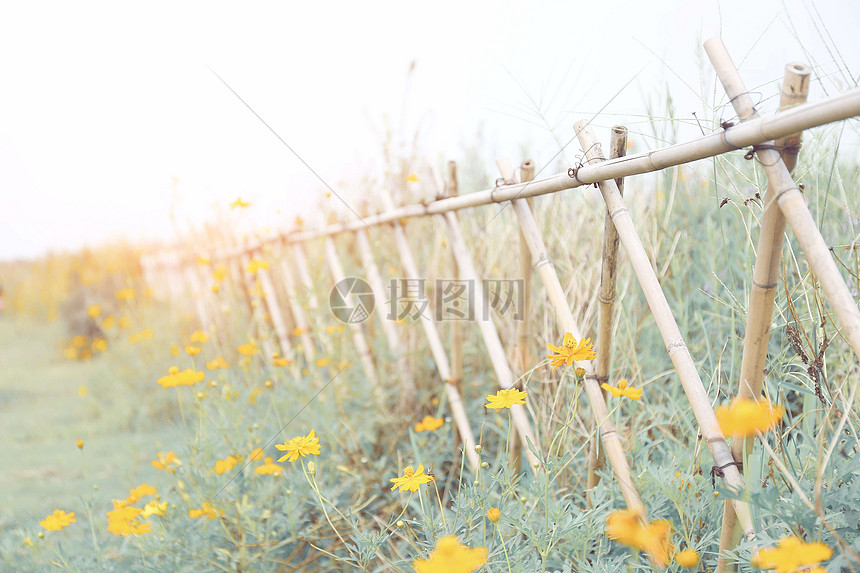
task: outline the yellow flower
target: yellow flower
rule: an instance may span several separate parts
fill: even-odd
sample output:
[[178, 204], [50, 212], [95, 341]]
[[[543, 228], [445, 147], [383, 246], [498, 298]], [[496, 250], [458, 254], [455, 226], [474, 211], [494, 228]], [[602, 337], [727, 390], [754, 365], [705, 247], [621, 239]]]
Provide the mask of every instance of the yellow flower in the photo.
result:
[[222, 356], [217, 356], [214, 360], [206, 362], [206, 368], [210, 370], [227, 369], [231, 366]]
[[306, 332], [306, 330], [302, 328], [298, 327], [297, 326], [294, 330], [293, 328], [292, 334], [295, 338], [296, 337], [300, 336]]
[[250, 452], [249, 457], [249, 461], [258, 461], [263, 459], [265, 452], [263, 448], [257, 447]]
[[197, 330], [191, 334], [190, 341], [193, 343], [202, 344], [208, 341], [209, 337], [209, 334], [201, 330]]
[[124, 330], [128, 329], [131, 325], [131, 319], [127, 316], [122, 316], [118, 319], [117, 326], [120, 330]]
[[277, 353], [273, 356], [272, 363], [273, 365], [279, 367], [283, 367], [287, 366], [291, 364], [290, 360], [286, 358], [281, 358]]
[[254, 473], [261, 475], [269, 475], [280, 476], [282, 472], [283, 468], [272, 462], [273, 458], [271, 457], [266, 457], [263, 464], [254, 469]]
[[252, 258], [246, 266], [246, 272], [250, 274], [256, 274], [260, 270], [265, 270], [269, 269], [269, 265], [266, 261], [255, 258]]
[[70, 360], [74, 360], [78, 358], [78, 350], [74, 348], [70, 347], [64, 351], [64, 355], [66, 359]]
[[125, 288], [116, 291], [115, 294], [116, 299], [120, 301], [129, 301], [134, 300], [135, 296], [135, 291], [131, 288]]
[[87, 313], [91, 318], [95, 319], [102, 315], [102, 311], [101, 307], [97, 304], [92, 304], [87, 309]]
[[141, 341], [150, 339], [154, 337], [154, 330], [151, 328], [146, 328], [136, 333], [132, 333], [129, 337], [129, 342], [134, 345]]
[[225, 513], [223, 511], [217, 510], [211, 502], [204, 502], [201, 507], [201, 509], [193, 509], [189, 510], [189, 517], [194, 518], [206, 517], [209, 519], [214, 519], [218, 517], [218, 515]]
[[675, 548], [671, 542], [672, 526], [667, 520], [658, 520], [647, 524], [643, 524], [640, 513], [634, 510], [616, 510], [609, 515], [606, 522], [606, 536], [622, 544], [638, 549], [647, 553], [654, 564], [665, 568]]
[[142, 518], [146, 518], [152, 515], [164, 516], [168, 505], [167, 501], [161, 502], [156, 501], [158, 500], [152, 500], [144, 506], [141, 516]]
[[219, 475], [221, 475], [229, 471], [235, 467], [238, 463], [238, 459], [234, 455], [230, 455], [222, 460], [218, 459], [212, 469], [213, 472]]
[[472, 573], [486, 563], [488, 554], [487, 549], [483, 547], [469, 548], [462, 544], [456, 536], [444, 536], [438, 540], [435, 549], [427, 559], [415, 559], [412, 564], [417, 573]]
[[416, 432], [431, 431], [435, 431], [443, 425], [444, 421], [442, 418], [437, 418], [428, 415], [424, 417], [422, 421], [415, 424], [414, 429]]
[[311, 455], [320, 455], [320, 447], [319, 440], [315, 435], [313, 428], [307, 436], [298, 436], [291, 439], [283, 444], [276, 444], [276, 450], [289, 452], [277, 460], [279, 463], [285, 461], [294, 462], [301, 457], [305, 457]]
[[299, 216], [297, 216], [294, 221], [295, 226], [299, 228], [301, 228], [303, 225], [304, 224], [304, 220]]
[[782, 417], [785, 410], [781, 405], [773, 405], [768, 401], [763, 399], [759, 401], [741, 398], [736, 400], [731, 406], [720, 406], [715, 412], [722, 431], [725, 436], [753, 436], [757, 431], [764, 432], [774, 427]]
[[75, 335], [71, 340], [71, 346], [77, 348], [82, 348], [89, 345], [89, 337], [85, 335]]
[[391, 489], [392, 492], [399, 487], [403, 491], [417, 491], [421, 485], [426, 484], [433, 480], [431, 476], [424, 473], [424, 466], [420, 463], [416, 471], [412, 466], [406, 467], [403, 471], [403, 477], [393, 478], [389, 481], [395, 484]]
[[88, 393], [88, 390], [86, 386], [79, 386], [77, 393], [80, 397], [86, 397]]
[[112, 315], [107, 315], [102, 319], [101, 326], [103, 330], [109, 330], [113, 329], [116, 324], [116, 318]]
[[114, 502], [114, 510], [107, 512], [108, 522], [108, 532], [118, 536], [120, 535], [143, 534], [151, 531], [151, 523], [140, 523], [137, 518], [143, 513], [142, 509], [137, 507], [129, 506], [125, 500], [120, 502]]
[[415, 173], [411, 173], [406, 176], [406, 181], [409, 182], [419, 182], [419, 178]]
[[773, 569], [778, 573], [786, 573], [798, 571], [818, 564], [831, 558], [833, 554], [832, 549], [825, 544], [818, 542], [806, 543], [801, 538], [794, 536], [789, 536], [780, 540], [776, 548], [763, 548], [756, 552], [750, 562], [756, 567], [764, 569]]
[[45, 519], [38, 523], [45, 529], [49, 531], [58, 531], [76, 521], [74, 512], [67, 513], [63, 510], [57, 509], [51, 514], [47, 515]]
[[633, 400], [640, 400], [642, 393], [642, 388], [636, 388], [628, 387], [628, 381], [625, 379], [621, 379], [618, 383], [618, 387], [611, 386], [607, 383], [604, 383], [600, 386], [605, 390], [611, 393], [613, 397], [619, 397], [623, 396]]
[[591, 360], [597, 356], [593, 351], [590, 338], [582, 338], [577, 345], [575, 338], [570, 333], [566, 333], [564, 337], [562, 346], [558, 347], [549, 343], [548, 348], [556, 354], [550, 354], [544, 355], [550, 360], [554, 370], [562, 364], [573, 365], [574, 361]]
[[108, 346], [107, 340], [103, 338], [98, 337], [93, 339], [91, 346], [93, 352], [103, 352], [107, 350]]
[[136, 502], [143, 497], [157, 494], [156, 488], [146, 483], [144, 483], [133, 489], [129, 491], [129, 495], [126, 500], [127, 504], [132, 504]]
[[254, 387], [251, 391], [251, 393], [248, 398], [248, 404], [255, 404], [257, 399], [264, 391], [264, 389], [259, 387]]
[[257, 345], [253, 342], [248, 343], [241, 344], [237, 349], [238, 353], [244, 355], [248, 356], [252, 356], [257, 354]]
[[169, 374], [158, 379], [158, 384], [165, 388], [187, 385], [188, 386], [201, 382], [205, 379], [205, 373], [201, 371], [196, 371], [191, 369], [187, 369], [180, 372], [178, 367], [170, 367]]
[[500, 520], [501, 514], [499, 509], [494, 507], [487, 510], [487, 516], [490, 521], [494, 523]]
[[176, 469], [172, 466], [181, 466], [182, 463], [173, 451], [169, 451], [166, 455], [161, 452], [157, 452], [157, 459], [151, 460], [151, 464], [157, 469], [163, 470], [169, 473], [175, 473]]
[[227, 269], [222, 265], [218, 265], [213, 269], [212, 276], [213, 280], [219, 283], [225, 279], [227, 273]]
[[694, 549], [688, 548], [677, 553], [674, 558], [679, 565], [686, 568], [694, 568], [699, 562], [699, 553]]
[[204, 255], [199, 255], [198, 258], [198, 264], [205, 266], [207, 266], [211, 265], [211, 259], [208, 257]]
[[230, 203], [230, 207], [231, 209], [240, 208], [246, 208], [250, 206], [250, 203], [245, 201], [240, 197], [237, 198], [237, 199]]
[[79, 449], [83, 449], [84, 445], [84, 441], [82, 439], [78, 439], [77, 441], [76, 439], [76, 445]]
[[189, 345], [185, 347], [185, 352], [190, 356], [194, 356], [198, 355], [201, 351], [201, 347]]
[[315, 361], [316, 366], [321, 367], [325, 367], [329, 365], [329, 359], [325, 358], [320, 358]]
[[180, 347], [175, 344], [170, 346], [170, 352], [171, 356], [175, 357], [179, 356], [179, 355], [181, 351]]
[[514, 388], [500, 390], [494, 395], [487, 395], [488, 404], [485, 404], [485, 407], [491, 409], [496, 409], [509, 408], [514, 405], [524, 405], [527, 394], [525, 391], [521, 391]]

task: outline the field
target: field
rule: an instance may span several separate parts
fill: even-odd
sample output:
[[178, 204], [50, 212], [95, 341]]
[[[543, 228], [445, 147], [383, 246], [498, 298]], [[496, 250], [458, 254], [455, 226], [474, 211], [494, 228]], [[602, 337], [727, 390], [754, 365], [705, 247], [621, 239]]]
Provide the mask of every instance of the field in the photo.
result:
[[[520, 461], [512, 462], [513, 409], [492, 407], [499, 383], [476, 321], [461, 321], [463, 364], [460, 394], [478, 444], [468, 453], [457, 436], [450, 400], [419, 321], [413, 317], [387, 318], [384, 300], [360, 327], [367, 338], [379, 383], [369, 380], [352, 338], [353, 329], [328, 309], [332, 281], [321, 239], [306, 243], [312, 285], [295, 296], [311, 323], [305, 333], [285, 303], [292, 354], [270, 355], [277, 336], [263, 300], [266, 293], [287, 301], [282, 264], [295, 264], [290, 250], [267, 246], [235, 275], [217, 257], [213, 230], [240, 224], [244, 207], [238, 199], [228, 219], [188, 236], [182, 247], [195, 258], [189, 265], [215, 288], [174, 292], [140, 265], [152, 248], [120, 244], [2, 266], [6, 306], [0, 319], [1, 472], [0, 481], [0, 560], [8, 571], [476, 571], [716, 570], [725, 499], [748, 501], [756, 538], [742, 540], [725, 555], [741, 571], [767, 566], [767, 548], [803, 540], [802, 559], [769, 565], [790, 572], [823, 562], [827, 572], [860, 569], [860, 493], [858, 363], [792, 232], [787, 233], [771, 328], [763, 396], [780, 414], [762, 428], [743, 466], [746, 489], [732, 492], [721, 480], [623, 248], [619, 258], [612, 355], [608, 408], [648, 517], [630, 513], [611, 467], [598, 468], [599, 483], [585, 491], [596, 425], [573, 360], [554, 367], [547, 355], [565, 339], [537, 276], [521, 276], [517, 254], [519, 231], [513, 209], [494, 205], [459, 212], [460, 223], [479, 277], [529, 280], [532, 285], [531, 307], [526, 313], [527, 363], [513, 373], [538, 443], [524, 445]], [[628, 179], [624, 197], [714, 408], [729, 406], [737, 389], [766, 178], [760, 164], [739, 152]], [[569, 305], [585, 336], [595, 340], [605, 209], [598, 189], [583, 187], [534, 199], [534, 211]], [[842, 147], [840, 124], [808, 130], [794, 175], [854, 297], [860, 292], [858, 230], [860, 163]], [[451, 238], [441, 218], [422, 217], [403, 222], [421, 277], [407, 276], [385, 224], [367, 230], [384, 281], [423, 278], [433, 302], [435, 280], [453, 277]], [[400, 204], [414, 204], [432, 194], [433, 172], [415, 157], [404, 157], [389, 179]], [[518, 322], [506, 311], [491, 311], [509, 364], [514, 364]], [[353, 236], [347, 232], [334, 241], [347, 276], [365, 277]], [[479, 165], [461, 165], [460, 194], [490, 187], [497, 176]], [[675, 121], [670, 115], [635, 126], [656, 140], [673, 140]], [[405, 354], [393, 357], [384, 333], [383, 320], [392, 320]], [[444, 348], [450, 354], [455, 321], [439, 321]], [[642, 151], [643, 132], [631, 128], [632, 152]], [[203, 328], [197, 304], [218, 314]], [[315, 356], [309, 358], [301, 337], [313, 337]], [[263, 271], [274, 280], [271, 290], [263, 293]], [[625, 393], [624, 379], [642, 395]]]

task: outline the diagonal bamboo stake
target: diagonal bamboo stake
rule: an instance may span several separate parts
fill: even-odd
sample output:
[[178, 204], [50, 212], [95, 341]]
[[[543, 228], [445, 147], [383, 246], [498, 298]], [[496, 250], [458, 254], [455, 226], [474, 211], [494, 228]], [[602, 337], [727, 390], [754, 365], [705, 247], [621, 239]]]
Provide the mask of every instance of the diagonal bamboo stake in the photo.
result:
[[[812, 270], [815, 274], [826, 299], [831, 305], [842, 327], [842, 334], [860, 358], [860, 310], [832, 257], [827, 244], [821, 235], [806, 204], [804, 196], [800, 193], [778, 151], [769, 145], [755, 148], [756, 154], [765, 171], [769, 184], [776, 190], [774, 199], [794, 232]], [[752, 101], [722, 41], [718, 38], [711, 38], [705, 42], [705, 49], [738, 116], [742, 119], [755, 118], [756, 114]], [[790, 114], [789, 110], [777, 116]]]
[[316, 347], [313, 340], [310, 335], [310, 327], [303, 308], [298, 299], [295, 278], [290, 267], [288, 256], [282, 255], [280, 266], [291, 311], [297, 326], [301, 331], [300, 337], [305, 358], [308, 363], [312, 362], [315, 358]]
[[[461, 320], [451, 320], [450, 324], [451, 362], [451, 383], [462, 393], [462, 384], [464, 377], [463, 325]], [[459, 195], [459, 187], [457, 175], [457, 165], [455, 161], [448, 161], [446, 197], [455, 197]], [[451, 264], [453, 281], [460, 280], [460, 275], [456, 259], [452, 252]], [[457, 432], [454, 433], [455, 445], [459, 444], [460, 438]]]
[[[598, 325], [596, 381], [600, 383], [608, 382], [611, 360], [612, 325], [614, 309], [616, 299], [618, 235], [608, 211], [605, 215], [604, 234], [599, 293], [600, 312]], [[605, 465], [605, 456], [597, 434], [589, 453], [586, 495], [590, 502], [590, 491], [599, 483], [600, 477], [595, 471]], [[610, 140], [610, 159], [626, 156], [628, 129], [623, 126], [616, 126], [612, 128]], [[617, 178], [616, 182], [619, 192], [623, 197], [624, 185], [624, 178]], [[604, 400], [608, 392], [603, 391]]]
[[[382, 312], [376, 311], [391, 354], [395, 362], [396, 370], [401, 380], [401, 407], [404, 412], [411, 411], [414, 407], [416, 395], [416, 388], [414, 380], [408, 373], [405, 353], [393, 321], [386, 318]], [[356, 244], [372, 291], [375, 298], [380, 303], [386, 299], [386, 290], [372, 251], [367, 233], [364, 229], [358, 229], [355, 233]]]
[[[483, 289], [478, 287], [480, 280], [464, 240], [456, 214], [451, 212], [444, 214], [448, 226], [449, 236], [456, 259], [461, 278], [472, 282], [478, 324], [500, 386], [505, 390], [514, 387], [514, 378], [495, 326], [491, 318], [483, 315], [483, 309], [488, 308], [485, 303]], [[530, 441], [535, 450], [540, 450], [540, 443], [535, 437], [525, 408], [520, 405], [512, 405], [510, 409], [511, 418], [524, 445]], [[540, 459], [527, 447], [525, 453], [533, 472], [537, 472], [540, 466]]]
[[[291, 354], [293, 349], [289, 337], [289, 333], [277, 297], [274, 284], [268, 270], [260, 267], [257, 271], [257, 277], [260, 283], [263, 293], [264, 300], [281, 349], [281, 356], [286, 357]], [[266, 358], [271, 359], [272, 355]]]
[[[729, 488], [738, 491], [744, 491], [744, 481], [734, 461], [694, 362], [684, 341], [653, 268], [614, 180], [610, 179], [598, 184], [622, 244], [639, 282], [691, 406], [716, 467], [721, 471], [724, 484]], [[600, 162], [604, 160], [602, 149], [587, 122], [581, 119], [574, 127], [588, 162]], [[749, 540], [755, 537], [749, 507], [744, 501], [732, 500], [745, 535]]]
[[[586, 369], [583, 386], [590, 403], [595, 420], [598, 425], [608, 460], [629, 509], [640, 511], [644, 520], [645, 508], [634, 484], [620, 439], [610, 419], [606, 402], [599, 384], [595, 378], [591, 361], [577, 361], [576, 366]], [[577, 339], [583, 338], [571, 311], [557, 274], [548, 254], [536, 221], [526, 199], [518, 199], [511, 202], [519, 220], [520, 227], [529, 247], [537, 271], [546, 290], [547, 297], [554, 308], [561, 327]]]
[[[379, 387], [377, 371], [372, 358], [369, 345], [365, 336], [361, 323], [349, 321], [348, 325], [365, 374], [372, 385], [378, 398], [384, 398]], [[334, 284], [338, 284], [346, 278], [338, 256], [333, 237], [325, 237], [325, 249], [327, 261]], [[348, 294], [346, 300], [354, 305], [354, 298]]]
[[[762, 390], [769, 337], [778, 280], [785, 227], [785, 218], [775, 200], [777, 189], [769, 184], [765, 195], [764, 210], [758, 243], [747, 317], [742, 363], [737, 398], [758, 399]], [[780, 111], [797, 104], [805, 102], [808, 94], [811, 69], [803, 64], [792, 63], [786, 66], [780, 99]], [[732, 505], [727, 501], [724, 507], [717, 572], [722, 573], [735, 570], [725, 552], [737, 545], [736, 518]], [[794, 169], [801, 143], [801, 132], [774, 141], [775, 146], [780, 149], [783, 160], [790, 172]], [[754, 437], [746, 439], [735, 437], [732, 444], [732, 453], [735, 460], [745, 464], [748, 453], [752, 451]]]
[[[451, 374], [450, 365], [441, 340], [438, 330], [430, 312], [430, 303], [426, 298], [427, 307], [420, 317], [439, 375], [445, 385], [446, 393], [459, 436], [463, 443], [463, 448], [473, 470], [480, 466], [480, 459], [474, 448], [478, 444], [475, 438], [468, 420], [460, 392], [456, 385], [451, 383]], [[403, 268], [408, 277], [419, 277], [418, 269], [411, 251], [403, 226], [398, 221], [391, 224]], [[380, 196], [386, 209], [393, 209], [393, 202], [388, 192], [384, 191]]]

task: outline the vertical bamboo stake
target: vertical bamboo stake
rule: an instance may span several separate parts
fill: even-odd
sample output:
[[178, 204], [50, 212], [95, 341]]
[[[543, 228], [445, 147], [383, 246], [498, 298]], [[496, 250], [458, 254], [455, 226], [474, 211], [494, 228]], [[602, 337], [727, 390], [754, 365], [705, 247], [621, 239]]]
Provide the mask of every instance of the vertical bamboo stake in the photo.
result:
[[[605, 215], [604, 234], [599, 292], [600, 313], [598, 322], [596, 379], [598, 383], [608, 382], [611, 362], [612, 323], [616, 297], [618, 238], [617, 232], [608, 211]], [[593, 447], [589, 450], [586, 496], [590, 505], [590, 491], [599, 483], [600, 477], [595, 471], [605, 465], [605, 456], [598, 436], [594, 436]], [[628, 131], [626, 127], [618, 125], [612, 128], [610, 142], [610, 158], [626, 156]], [[619, 192], [623, 197], [624, 179], [619, 177], [616, 182]], [[604, 399], [608, 393], [603, 391]]]
[[[524, 316], [516, 325], [517, 339], [513, 362], [517, 372], [521, 374], [526, 371], [531, 360], [529, 350], [529, 309], [531, 285], [532, 260], [528, 245], [520, 229], [519, 248], [519, 277], [523, 282], [523, 307], [521, 311]], [[517, 433], [513, 433], [510, 440], [508, 453], [510, 466], [515, 471], [519, 471], [521, 463], [522, 443]], [[498, 168], [505, 182], [515, 182], [514, 169], [508, 160], [504, 158], [496, 161]], [[530, 159], [521, 163], [521, 182], [530, 182], [534, 177], [534, 165]], [[532, 206], [533, 201], [528, 199], [529, 206]]]
[[[456, 386], [461, 391], [464, 374], [463, 329], [462, 321], [453, 319], [450, 323], [451, 357], [451, 379], [450, 383]], [[457, 165], [455, 161], [449, 161], [447, 175], [447, 197], [455, 197], [459, 195], [459, 189], [457, 173]], [[452, 276], [453, 280], [460, 280], [460, 275], [459, 270], [457, 265], [456, 256], [452, 256]]]
[[319, 308], [318, 300], [316, 296], [312, 279], [309, 269], [303, 245], [297, 242], [292, 245], [300, 280], [308, 296], [308, 303], [310, 310], [316, 312]]
[[268, 327], [261, 304], [262, 300], [259, 294], [259, 286], [256, 277], [247, 271], [251, 258], [247, 252], [243, 252], [239, 258], [241, 266], [239, 270], [244, 269], [242, 275], [246, 293], [250, 302], [252, 318], [256, 326], [257, 334], [261, 344], [264, 356], [264, 362], [269, 366], [271, 358], [274, 353], [274, 347], [269, 336]]
[[[762, 146], [753, 148], [767, 176], [769, 184], [776, 190], [774, 199], [791, 227], [827, 300], [831, 305], [842, 326], [842, 334], [860, 358], [860, 311], [846, 283], [832, 258], [827, 244], [821, 235], [806, 204], [804, 196], [800, 193], [778, 151], [771, 147]], [[720, 38], [711, 38], [705, 42], [705, 49], [734, 108], [741, 120], [757, 116], [751, 99], [725, 47]]]
[[[407, 375], [407, 368], [406, 359], [401, 342], [393, 321], [387, 319], [381, 311], [377, 309], [377, 315], [387, 342], [388, 346], [396, 365], [396, 370], [401, 380], [401, 407], [404, 412], [411, 411], [415, 405], [416, 387], [413, 378]], [[355, 233], [357, 247], [370, 285], [376, 301], [380, 304], [387, 298], [384, 284], [373, 254], [367, 233], [364, 228], [359, 228]], [[365, 205], [363, 216], [367, 215]]]
[[314, 342], [310, 335], [310, 327], [306, 316], [304, 310], [297, 297], [297, 290], [295, 280], [286, 254], [282, 252], [281, 263], [281, 269], [287, 294], [288, 301], [297, 326], [301, 331], [300, 337], [305, 358], [308, 363], [314, 360], [316, 350]]
[[[377, 372], [371, 355], [369, 346], [360, 323], [354, 322], [349, 322], [348, 326], [351, 332], [354, 344], [358, 353], [361, 364], [366, 376], [374, 388], [374, 392], [380, 399], [383, 398], [379, 388]], [[330, 235], [324, 238], [326, 255], [331, 274], [334, 282], [336, 284], [344, 280], [345, 276], [335, 247], [334, 240]], [[353, 297], [349, 294], [346, 298], [348, 303], [355, 304]]]
[[[756, 399], [761, 395], [772, 316], [778, 281], [786, 221], [775, 199], [779, 190], [769, 183], [765, 196], [764, 209], [758, 243], [747, 317], [742, 363], [737, 398]], [[780, 99], [780, 111], [807, 100], [811, 69], [803, 64], [791, 63], [786, 66]], [[734, 509], [727, 501], [724, 507], [717, 572], [722, 573], [736, 570], [725, 553], [737, 545], [738, 539]], [[800, 132], [774, 141], [789, 171], [793, 171], [803, 136]], [[753, 445], [753, 438], [745, 439], [737, 437], [732, 442], [732, 452], [734, 459], [745, 464]]]
[[[263, 297], [281, 349], [280, 355], [285, 357], [292, 354], [292, 345], [289, 338], [289, 333], [277, 297], [274, 284], [268, 270], [260, 267], [257, 271], [257, 277], [263, 292]], [[266, 358], [271, 359], [272, 355]]]
[[[451, 372], [450, 365], [437, 328], [430, 311], [430, 303], [427, 299], [427, 310], [420, 315], [422, 326], [425, 332], [439, 375], [445, 386], [447, 397], [459, 436], [463, 443], [463, 449], [472, 469], [477, 469], [480, 465], [480, 458], [473, 448], [478, 444], [471, 429], [460, 392], [456, 385], [451, 384]], [[403, 268], [408, 277], [420, 277], [419, 273], [404, 230], [400, 222], [392, 222], [391, 224]], [[385, 209], [394, 209], [393, 202], [386, 189], [380, 195]]]
[[[592, 363], [580, 361], [575, 365], [586, 370], [583, 385], [593, 413], [595, 421], [598, 425], [607, 457], [628, 508], [640, 511], [645, 517], [645, 509], [634, 483], [620, 439], [609, 417], [608, 408], [599, 384], [594, 376]], [[519, 220], [520, 227], [528, 245], [537, 271], [546, 290], [548, 299], [556, 311], [558, 321], [562, 329], [578, 339], [583, 338], [569, 306], [558, 276], [550, 259], [533, 214], [525, 199], [516, 199], [512, 203]]]
[[[505, 390], [514, 387], [514, 378], [496, 329], [490, 317], [482, 315], [485, 304], [483, 289], [478, 287], [480, 281], [465, 243], [456, 214], [448, 211], [444, 216], [448, 224], [449, 236], [457, 261], [460, 276], [474, 284], [474, 299], [478, 324], [500, 386]], [[540, 450], [540, 442], [535, 436], [525, 408], [519, 404], [510, 407], [511, 419], [525, 445], [530, 441], [536, 450]], [[532, 472], [538, 472], [540, 465], [539, 458], [529, 449], [525, 449], [526, 455]]]
[[[721, 468], [723, 481], [727, 487], [739, 491], [744, 490], [744, 481], [733, 459], [693, 360], [685, 343], [660, 285], [657, 277], [614, 180], [599, 182], [599, 187], [628, 258], [640, 284], [677, 373], [699, 425], [703, 438], [709, 449], [716, 467]], [[604, 160], [602, 150], [587, 122], [583, 120], [576, 123], [574, 127], [588, 162], [599, 162]], [[755, 537], [748, 505], [735, 499], [734, 505], [745, 535], [751, 540]]]

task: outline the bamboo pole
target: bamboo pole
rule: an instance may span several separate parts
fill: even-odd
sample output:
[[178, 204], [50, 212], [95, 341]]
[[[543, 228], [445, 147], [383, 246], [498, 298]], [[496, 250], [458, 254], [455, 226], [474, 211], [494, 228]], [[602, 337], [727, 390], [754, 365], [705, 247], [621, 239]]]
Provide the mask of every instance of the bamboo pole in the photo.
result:
[[[472, 469], [477, 469], [480, 465], [480, 459], [474, 448], [478, 444], [471, 429], [459, 389], [451, 381], [451, 368], [437, 328], [430, 311], [430, 302], [426, 298], [427, 310], [420, 315], [422, 326], [425, 332], [438, 373], [444, 384], [450, 408], [461, 440], [463, 444], [463, 449]], [[399, 221], [394, 221], [392, 225], [394, 236], [404, 271], [408, 277], [416, 277], [420, 276], [403, 227]], [[393, 209], [393, 202], [387, 190], [379, 195], [386, 209]]]
[[[383, 396], [380, 391], [377, 371], [371, 354], [370, 347], [365, 336], [361, 323], [349, 321], [348, 325], [364, 372], [374, 389], [374, 393], [384, 405]], [[325, 244], [326, 259], [335, 285], [346, 278], [332, 237], [325, 237]], [[351, 294], [347, 294], [346, 299], [347, 303], [355, 306], [356, 302]]]
[[300, 243], [293, 243], [293, 251], [300, 280], [308, 296], [308, 303], [310, 310], [316, 312], [319, 308], [318, 300], [316, 296], [303, 245]]
[[[758, 242], [747, 317], [737, 399], [758, 399], [761, 394], [774, 304], [779, 277], [781, 257], [785, 233], [786, 220], [775, 199], [779, 191], [769, 181], [764, 202], [764, 210]], [[780, 97], [780, 111], [801, 103], [805, 102], [808, 94], [811, 69], [803, 64], [791, 63], [786, 66]], [[723, 573], [736, 570], [726, 553], [738, 544], [737, 521], [732, 505], [726, 501], [724, 508], [717, 571]], [[774, 141], [789, 172], [794, 169], [801, 143], [802, 133], [796, 133]], [[745, 439], [734, 437], [732, 444], [733, 458], [745, 466], [753, 445], [753, 438]]]
[[[483, 289], [476, 286], [473, 290], [478, 324], [500, 386], [504, 389], [514, 388], [514, 378], [496, 329], [489, 315], [483, 316], [483, 309], [488, 308], [485, 303]], [[456, 214], [450, 211], [444, 215], [448, 224], [449, 236], [457, 262], [460, 276], [476, 285], [481, 283], [465, 243]], [[510, 407], [511, 419], [519, 434], [520, 438], [525, 445], [530, 441], [536, 450], [540, 450], [540, 443], [533, 431], [525, 408], [519, 404]], [[540, 469], [540, 459], [527, 447], [525, 453], [533, 473]]]
[[[586, 369], [583, 386], [600, 432], [608, 460], [628, 508], [640, 511], [645, 517], [645, 509], [634, 483], [620, 438], [609, 417], [608, 408], [599, 384], [595, 378], [592, 361], [577, 361], [576, 366]], [[520, 227], [529, 247], [535, 268], [544, 284], [549, 301], [555, 309], [558, 321], [563, 330], [578, 339], [583, 338], [571, 311], [557, 274], [550, 259], [536, 222], [526, 200], [517, 198], [512, 204], [519, 220]]]
[[[289, 337], [290, 335], [283, 316], [277, 297], [275, 286], [267, 269], [263, 268], [257, 268], [257, 277], [263, 292], [263, 299], [268, 310], [268, 313], [281, 349], [280, 355], [286, 357], [292, 354], [293, 349]], [[270, 354], [267, 359], [274, 358]]]
[[288, 257], [282, 253], [280, 265], [291, 311], [297, 326], [301, 331], [300, 338], [305, 358], [308, 363], [315, 359], [316, 348], [313, 340], [310, 335], [310, 327], [306, 316], [304, 310], [297, 297], [297, 290], [295, 280], [290, 266]]
[[[744, 488], [744, 481], [732, 458], [730, 449], [721, 431], [707, 393], [702, 383], [694, 362], [685, 343], [660, 285], [657, 277], [614, 180], [610, 180], [599, 183], [601, 192], [628, 258], [640, 284], [672, 361], [699, 425], [703, 438], [711, 453], [715, 467], [720, 468], [723, 481], [727, 487], [741, 492]], [[587, 122], [583, 120], [576, 123], [574, 127], [588, 162], [600, 162], [604, 160], [601, 147]], [[735, 509], [746, 537], [752, 540], [755, 536], [748, 505], [734, 499]]]
[[[819, 231], [806, 204], [805, 199], [798, 189], [778, 151], [770, 146], [756, 148], [756, 154], [767, 176], [769, 185], [777, 190], [774, 198], [794, 233], [820, 285], [826, 299], [831, 305], [842, 327], [842, 333], [856, 354], [860, 358], [860, 310], [830, 253], [829, 248]], [[756, 113], [751, 99], [722, 41], [718, 38], [711, 38], [705, 42], [705, 49], [740, 119], [756, 118]], [[792, 110], [788, 110], [774, 117], [790, 114]]]
[[[616, 299], [618, 235], [607, 209], [605, 215], [604, 234], [599, 292], [600, 313], [598, 322], [596, 379], [599, 384], [609, 381], [614, 306]], [[586, 496], [590, 504], [590, 491], [599, 483], [600, 477], [595, 471], [605, 465], [605, 456], [598, 436], [595, 436], [589, 456]], [[626, 156], [628, 133], [627, 128], [619, 125], [612, 128], [610, 139], [610, 157], [614, 158]], [[616, 178], [616, 184], [621, 196], [624, 191], [624, 178]], [[604, 399], [608, 393], [603, 391]]]
[[[453, 319], [450, 323], [451, 355], [451, 383], [460, 388], [464, 377], [463, 327], [462, 321]], [[455, 161], [448, 161], [447, 184], [447, 191], [446, 195], [450, 197], [455, 197], [459, 195], [459, 187], [457, 175], [457, 165]], [[460, 275], [456, 258], [452, 253], [452, 277], [455, 281], [460, 279]]]
[[[405, 412], [409, 412], [414, 409], [416, 394], [416, 386], [412, 377], [408, 375], [408, 370], [404, 350], [394, 322], [386, 318], [384, 314], [378, 310], [377, 315], [393, 359], [396, 366], [396, 371], [400, 379], [401, 409]], [[380, 304], [387, 298], [384, 284], [373, 254], [367, 232], [362, 228], [355, 231], [356, 245], [370, 286], [376, 301]]]

